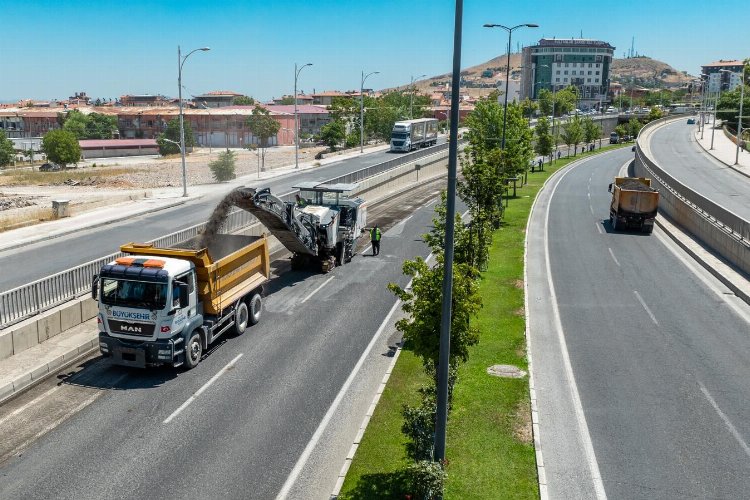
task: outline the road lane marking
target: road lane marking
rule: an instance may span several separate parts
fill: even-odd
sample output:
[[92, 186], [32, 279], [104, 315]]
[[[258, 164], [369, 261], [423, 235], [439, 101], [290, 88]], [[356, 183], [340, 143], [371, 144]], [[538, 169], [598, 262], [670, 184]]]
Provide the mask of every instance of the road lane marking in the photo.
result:
[[594, 215], [594, 211], [592, 205], [589, 205], [589, 208], [592, 215]]
[[[549, 244], [549, 220], [552, 201], [557, 188], [565, 177], [574, 168], [570, 168], [562, 174], [553, 188], [547, 203], [544, 225], [545, 255], [546, 275], [552, 309], [552, 315], [561, 349], [563, 364], [567, 378], [576, 419], [580, 432], [583, 450], [585, 454], [592, 480], [597, 500], [606, 500], [607, 498], [588, 427], [568, 351], [559, 311], [554, 284], [552, 278]], [[582, 162], [575, 166], [585, 164]]]
[[300, 304], [304, 303], [308, 300], [326, 285], [335, 278], [332, 275], [331, 277], [319, 286], [314, 290], [300, 302]]
[[615, 256], [612, 249], [610, 248], [608, 248], [610, 254], [613, 260], [618, 267], [621, 267], [619, 262], [617, 258]]
[[195, 400], [199, 396], [219, 378], [227, 371], [232, 368], [238, 359], [244, 355], [240, 353], [226, 365], [207, 382], [192, 395], [177, 409], [168, 417], [163, 422], [164, 424], [168, 424]]
[[599, 234], [603, 234], [603, 230], [601, 226], [601, 222], [599, 221], [595, 221], [594, 223], [596, 228], [599, 233]]
[[16, 409], [4, 417], [0, 418], [0, 426], [9, 419], [21, 413], [38, 402], [60, 389], [61, 385], [57, 385], [20, 407]]
[[711, 395], [702, 383], [698, 381], [701, 391], [713, 407], [733, 436], [740, 445], [747, 456], [750, 457], [750, 448], [744, 440], [736, 428], [720, 408]]
[[644, 309], [645, 309], [653, 323], [657, 325], [658, 327], [658, 322], [650, 309], [637, 291], [633, 290], [636, 297]]

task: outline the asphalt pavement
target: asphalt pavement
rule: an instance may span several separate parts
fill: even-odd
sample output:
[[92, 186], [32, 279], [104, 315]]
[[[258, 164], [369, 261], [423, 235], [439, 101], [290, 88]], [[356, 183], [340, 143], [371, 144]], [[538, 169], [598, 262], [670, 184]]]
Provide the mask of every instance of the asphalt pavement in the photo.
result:
[[[750, 308], [702, 268], [697, 267], [658, 227], [652, 235], [612, 231], [607, 220], [610, 196], [606, 188], [632, 153], [617, 151], [588, 159], [553, 179], [537, 202], [529, 231], [528, 282], [531, 345], [546, 484], [550, 498], [608, 498], [612, 499], [665, 498], [745, 498], [750, 487], [750, 422], [747, 418], [750, 371]], [[669, 129], [679, 138], [681, 130]]]
[[[380, 256], [356, 255], [352, 262], [327, 274], [290, 271], [286, 261], [274, 265], [277, 276], [270, 282], [261, 322], [239, 338], [228, 338], [214, 347], [196, 369], [188, 372], [163, 368], [145, 371], [126, 369], [98, 359], [63, 382], [67, 392], [80, 387], [80, 403], [64, 421], [50, 424], [54, 430], [30, 439], [32, 445], [13, 454], [0, 469], [2, 499], [29, 498], [274, 498], [294, 472], [289, 498], [327, 498], [359, 426], [383, 372], [371, 371], [377, 364], [385, 371], [396, 339], [383, 325], [394, 307], [395, 297], [385, 288], [388, 282], [407, 284], [401, 272], [402, 260], [429, 252], [419, 236], [429, 229], [439, 185], [434, 186], [397, 204], [387, 217]], [[45, 393], [21, 407], [21, 413], [0, 416], [3, 426], [44, 417], [24, 413], [45, 400]], [[355, 381], [343, 397], [338, 396], [358, 365], [370, 382]], [[324, 422], [328, 423], [308, 459], [300, 466], [299, 459]], [[399, 218], [412, 211], [414, 215], [398, 224]], [[351, 415], [340, 408], [356, 409]], [[76, 396], [65, 393], [66, 401]]]
[[[223, 197], [237, 185], [246, 185], [252, 187], [270, 187], [273, 193], [283, 194], [290, 191], [299, 181], [324, 181], [344, 174], [398, 157], [396, 153], [380, 151], [309, 169], [266, 180], [227, 183], [221, 186], [212, 186], [202, 197], [188, 201], [182, 205], [115, 221], [109, 224], [91, 229], [82, 229], [73, 233], [27, 245], [22, 248], [0, 251], [0, 268], [4, 269], [0, 276], [0, 292], [8, 290], [71, 268], [117, 251], [121, 244], [133, 241], [142, 242], [157, 238], [206, 221], [214, 208]], [[439, 143], [445, 142], [445, 138], [439, 138]]]

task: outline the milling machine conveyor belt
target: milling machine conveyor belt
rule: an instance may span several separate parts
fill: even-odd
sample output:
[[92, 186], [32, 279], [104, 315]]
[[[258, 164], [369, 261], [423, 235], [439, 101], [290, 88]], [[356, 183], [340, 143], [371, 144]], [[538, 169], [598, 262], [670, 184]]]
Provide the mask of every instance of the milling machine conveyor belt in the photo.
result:
[[297, 254], [317, 255], [317, 248], [309, 230], [305, 228], [289, 214], [294, 209], [293, 204], [287, 203], [272, 195], [266, 190], [257, 191], [251, 188], [240, 188], [236, 189], [238, 196], [234, 197], [234, 204], [240, 208], [252, 214], [290, 251]]

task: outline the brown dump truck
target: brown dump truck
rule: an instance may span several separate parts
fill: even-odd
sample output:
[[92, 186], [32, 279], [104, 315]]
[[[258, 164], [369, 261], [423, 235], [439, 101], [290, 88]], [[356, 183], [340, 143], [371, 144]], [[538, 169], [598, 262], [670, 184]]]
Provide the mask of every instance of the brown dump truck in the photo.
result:
[[191, 368], [197, 365], [211, 343], [227, 331], [239, 335], [260, 320], [262, 288], [271, 273], [267, 237], [219, 234], [204, 244], [198, 237], [171, 248], [159, 248], [149, 244], [130, 243], [120, 247], [125, 255], [102, 267], [92, 284], [92, 296], [99, 301], [99, 337], [101, 354], [118, 364], [141, 367], [162, 364]]
[[640, 177], [616, 177], [614, 183], [609, 184], [609, 190], [612, 194], [610, 209], [610, 222], [613, 230], [624, 229], [633, 229], [648, 233], [652, 232], [657, 212], [659, 200], [659, 192], [651, 186], [651, 179]]

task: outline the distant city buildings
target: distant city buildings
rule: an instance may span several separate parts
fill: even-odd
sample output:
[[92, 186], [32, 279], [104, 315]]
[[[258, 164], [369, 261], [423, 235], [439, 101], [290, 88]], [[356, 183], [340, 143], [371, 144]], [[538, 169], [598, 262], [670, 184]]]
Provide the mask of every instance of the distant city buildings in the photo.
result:
[[554, 39], [542, 38], [537, 45], [524, 48], [522, 54], [523, 65], [520, 94], [522, 98], [537, 99], [542, 88], [552, 91], [561, 90], [572, 85], [578, 88], [580, 98], [579, 104], [585, 107], [598, 106], [600, 100], [606, 104], [610, 74], [610, 68], [614, 54], [615, 47], [604, 41], [585, 39]]
[[742, 79], [743, 61], [737, 60], [720, 60], [702, 66], [702, 74], [707, 76], [702, 76], [702, 80], [708, 82], [708, 92], [716, 92], [728, 90], [732, 90], [740, 85]]

